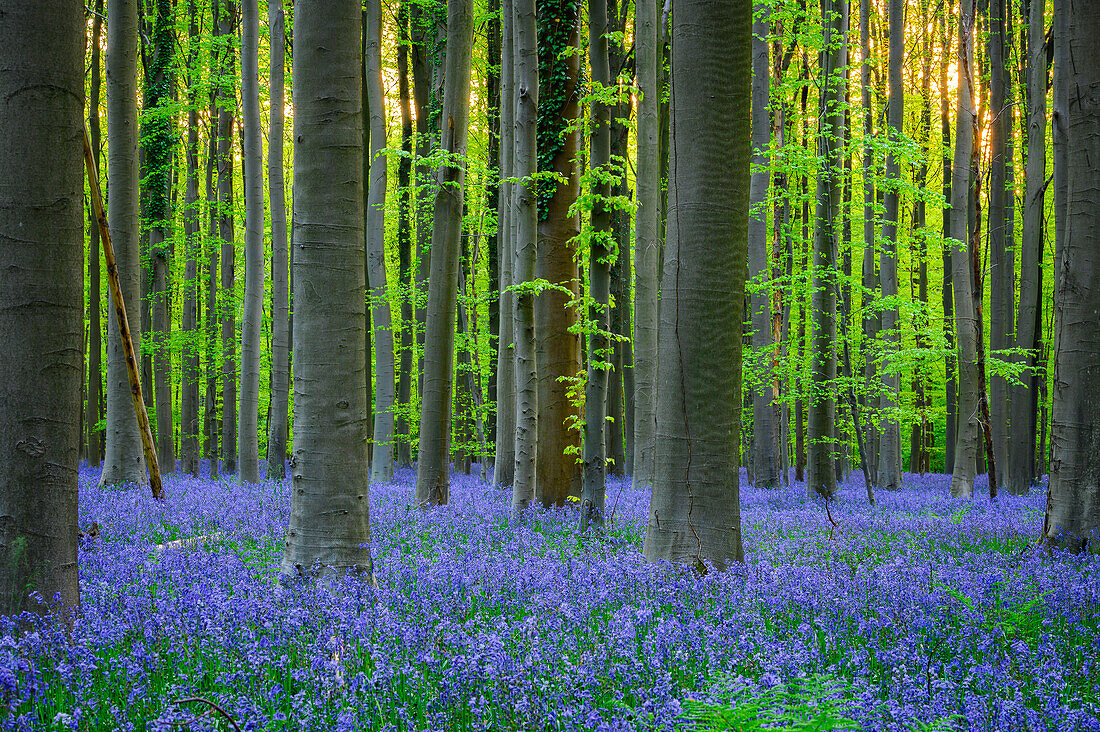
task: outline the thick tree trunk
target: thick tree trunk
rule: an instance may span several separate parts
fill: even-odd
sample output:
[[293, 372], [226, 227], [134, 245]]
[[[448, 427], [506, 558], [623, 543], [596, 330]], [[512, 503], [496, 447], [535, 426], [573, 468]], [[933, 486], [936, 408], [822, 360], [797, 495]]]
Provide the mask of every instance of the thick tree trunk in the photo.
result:
[[[611, 105], [596, 100], [590, 105], [590, 170], [593, 175], [591, 190], [593, 201], [590, 215], [589, 278], [589, 305], [587, 317], [593, 328], [588, 335], [588, 353], [583, 442], [583, 478], [580, 525], [582, 531], [592, 525], [603, 527], [607, 471], [606, 452], [609, 430], [606, 415], [609, 365], [611, 350], [608, 336], [612, 258], [615, 254], [615, 244], [611, 228], [610, 187]], [[588, 0], [589, 57], [592, 83], [597, 90], [611, 85], [611, 75], [607, 36], [610, 29], [607, 0]]]
[[842, 107], [845, 82], [843, 69], [847, 66], [847, 4], [845, 0], [822, 0], [821, 8], [829, 41], [818, 57], [821, 73], [821, 109], [824, 116], [818, 135], [818, 151], [819, 165], [815, 211], [816, 222], [813, 249], [813, 291], [811, 298], [813, 325], [811, 355], [811, 379], [808, 403], [808, 455], [806, 481], [807, 489], [829, 500], [836, 492], [836, 401], [834, 393], [837, 373], [836, 276], [837, 236], [836, 227], [839, 222], [843, 168], [844, 117]]
[[198, 303], [201, 291], [198, 276], [198, 267], [201, 254], [201, 227], [198, 200], [198, 157], [199, 153], [197, 77], [201, 71], [199, 64], [199, 49], [200, 39], [195, 0], [190, 0], [188, 8], [189, 15], [188, 88], [188, 116], [186, 158], [186, 182], [184, 220], [185, 233], [184, 300], [181, 324], [186, 339], [182, 349], [182, 362], [180, 446], [181, 472], [197, 477], [199, 473], [199, 440], [201, 429], [199, 418], [199, 383], [201, 376], [199, 365], [199, 349], [202, 339], [198, 321]]
[[[83, 184], [82, 186], [85, 21], [81, 2], [44, 3], [34, 0], [6, 2], [0, 27], [0, 155], [0, 251], [4, 264], [0, 280], [0, 332], [4, 341], [3, 406], [0, 413], [0, 512], [5, 518], [0, 545], [0, 612], [5, 614], [48, 609], [28, 594], [32, 589], [50, 605], [59, 593], [63, 611], [78, 608], [77, 535], [77, 471], [80, 441], [83, 273]], [[112, 24], [110, 70], [125, 71], [118, 54], [121, 38]], [[109, 91], [117, 93], [119, 82], [108, 75]], [[119, 19], [127, 9], [111, 1]]]
[[281, 572], [292, 576], [310, 572], [316, 564], [331, 571], [371, 571], [367, 445], [367, 427], [361, 416], [366, 410], [363, 372], [366, 360], [363, 218], [360, 3], [356, 0], [295, 0], [293, 47], [294, 163], [294, 306], [299, 325], [294, 331], [294, 443], [291, 461], [292, 485], [290, 522]]
[[[109, 226], [114, 246], [121, 290], [128, 312], [140, 313], [140, 262], [139, 239], [137, 75], [138, 53], [138, 18], [136, 0], [108, 0], [107, 59], [108, 165], [107, 180], [110, 193]], [[147, 484], [141, 439], [131, 396], [124, 351], [114, 308], [108, 308], [106, 449], [101, 484]], [[135, 350], [140, 352], [141, 334], [139, 320], [135, 318], [130, 330]]]
[[412, 237], [410, 208], [415, 202], [409, 198], [412, 167], [413, 135], [408, 50], [409, 38], [409, 1], [401, 0], [398, 11], [398, 36], [397, 63], [402, 155], [398, 161], [398, 279], [401, 290], [398, 375], [396, 402], [398, 408], [395, 418], [394, 437], [396, 441], [396, 464], [402, 467], [412, 467], [410, 416], [412, 393], [413, 347], [415, 323], [414, 319], [412, 279]]
[[535, 0], [505, 0], [513, 9], [512, 30], [514, 34], [512, 45], [514, 134], [512, 176], [517, 181], [512, 185], [514, 229], [513, 258], [514, 308], [513, 334], [515, 341], [514, 369], [515, 403], [514, 471], [512, 489], [512, 509], [518, 512], [529, 507], [535, 496], [538, 446], [537, 431], [539, 411], [538, 373], [536, 363], [534, 293], [524, 285], [535, 279], [538, 216], [537, 211], [535, 174], [537, 170], [537, 111], [540, 94], [537, 39], [537, 20]]
[[761, 381], [752, 393], [753, 435], [753, 473], [757, 487], [774, 488], [779, 485], [780, 461], [778, 417], [773, 404], [772, 341], [770, 297], [766, 286], [769, 279], [768, 240], [766, 203], [770, 175], [768, 167], [767, 150], [770, 135], [769, 108], [769, 90], [770, 86], [768, 41], [769, 19], [762, 14], [754, 21], [753, 32], [752, 137], [753, 159], [750, 186], [750, 213], [748, 241], [748, 273], [757, 287], [750, 297], [751, 311], [752, 345]]
[[[219, 94], [218, 135], [218, 225], [221, 242], [220, 264], [221, 270], [219, 313], [221, 319], [222, 383], [221, 446], [224, 473], [237, 473], [237, 386], [236, 345], [235, 258], [233, 207], [233, 129], [235, 125], [232, 99], [226, 99], [232, 87], [227, 85]], [[233, 37], [235, 12], [232, 0], [223, 0], [218, 11], [217, 33], [221, 36]], [[234, 46], [231, 40], [221, 68], [220, 79], [235, 78]]]
[[259, 410], [261, 328], [265, 273], [264, 256], [264, 212], [262, 170], [262, 147], [258, 81], [259, 16], [258, 0], [242, 0], [241, 62], [242, 82], [241, 88], [243, 120], [243, 166], [245, 209], [245, 275], [240, 354], [241, 364], [240, 402], [238, 418], [238, 481], [256, 483], [259, 479], [258, 424]]
[[285, 25], [283, 0], [268, 0], [268, 22], [270, 34], [269, 82], [270, 100], [267, 162], [272, 234], [272, 276], [271, 395], [268, 420], [267, 478], [277, 480], [285, 479], [287, 446], [289, 397], [289, 270], [283, 158], [284, 112]]
[[749, 0], [714, 3], [703, 0], [679, 0], [673, 17], [671, 139], [668, 233], [663, 276], [658, 368], [656, 472], [644, 548], [646, 559], [687, 562], [703, 572], [708, 564], [721, 568], [743, 559], [738, 491], [737, 442], [740, 429], [741, 343], [747, 239], [750, 144], [750, 97], [752, 6]]
[[[883, 389], [880, 404], [883, 417], [881, 421], [880, 452], [878, 464], [878, 485], [885, 490], [897, 490], [901, 488], [901, 449], [899, 424], [891, 412], [896, 410], [900, 385], [899, 375], [884, 368], [882, 376]], [[891, 138], [899, 138], [903, 135], [904, 93], [902, 82], [902, 67], [904, 51], [904, 35], [903, 0], [889, 0], [889, 87], [887, 133]], [[892, 185], [885, 193], [885, 214], [880, 265], [880, 282], [883, 298], [896, 298], [898, 291], [897, 258], [899, 203], [898, 189]], [[881, 328], [887, 359], [901, 346], [898, 328], [898, 307], [885, 308], [881, 314], [882, 323]], [[900, 179], [900, 167], [897, 155], [887, 149], [885, 179], [893, 181]]]
[[572, 123], [580, 117], [581, 54], [568, 52], [580, 44], [580, 4], [565, 0], [547, 0], [539, 3], [539, 69], [551, 69], [541, 83], [538, 114], [539, 142], [539, 173], [554, 173], [557, 179], [538, 184], [539, 213], [536, 276], [563, 289], [547, 289], [536, 298], [535, 305], [539, 405], [536, 498], [544, 507], [565, 505], [569, 497], [580, 497], [581, 467], [575, 456], [580, 449], [579, 406], [569, 395], [570, 383], [582, 370], [581, 339], [575, 331], [578, 319], [576, 308], [568, 303], [576, 299], [580, 289], [580, 271], [574, 256], [573, 241], [579, 233], [579, 215], [570, 212], [580, 192], [578, 163], [581, 129]]
[[[420, 445], [416, 489], [416, 503], [421, 506], [443, 505], [449, 501], [449, 448], [453, 381], [456, 309], [465, 170], [459, 165], [446, 165], [439, 170], [432, 231], [431, 254], [420, 427]], [[465, 156], [468, 131], [472, 33], [472, 0], [451, 0], [448, 7], [444, 94], [442, 117], [446, 122], [442, 130], [440, 147], [448, 156]]]
[[369, 187], [366, 216], [366, 252], [369, 275], [368, 282], [374, 331], [375, 373], [375, 393], [371, 472], [371, 482], [389, 482], [394, 476], [394, 402], [395, 374], [393, 333], [387, 286], [385, 247], [385, 205], [387, 181], [387, 159], [384, 153], [387, 143], [386, 123], [381, 73], [381, 0], [370, 0], [367, 5], [364, 45], [366, 76], [366, 93], [369, 105], [370, 151]]
[[1046, 0], [1030, 0], [1028, 25], [1027, 148], [1021, 253], [1019, 306], [1015, 340], [1015, 346], [1027, 352], [1022, 358], [1029, 371], [1021, 375], [1022, 386], [1012, 387], [1010, 429], [1006, 488], [1010, 494], [1022, 495], [1027, 493], [1038, 477], [1035, 455], [1039, 384], [1038, 375], [1042, 306], [1042, 266], [1044, 242], [1044, 202], [1046, 187], [1046, 105], [1048, 70], [1044, 43]]
[[651, 486], [654, 477], [658, 307], [658, 276], [662, 242], [660, 231], [662, 181], [659, 154], [659, 125], [660, 97], [658, 85], [659, 40], [658, 0], [639, 0], [635, 12], [635, 65], [638, 88], [636, 185], [637, 189], [637, 208], [635, 222], [635, 287], [633, 352], [634, 406], [633, 438], [634, 444], [633, 476], [634, 486]]
[[975, 135], [976, 115], [973, 106], [973, 83], [972, 36], [975, 17], [975, 0], [963, 0], [958, 43], [958, 108], [952, 181], [951, 207], [949, 211], [952, 245], [952, 279], [959, 360], [958, 424], [951, 494], [955, 497], [969, 497], [972, 493], [981, 436], [978, 414], [979, 396], [977, 352], [979, 331], [969, 248], [971, 240], [968, 234], [968, 217], [973, 187], [971, 160]]
[[[88, 375], [87, 398], [84, 423], [87, 436], [87, 459], [90, 467], [99, 467], [103, 456], [103, 434], [101, 429], [103, 389], [102, 359], [101, 286], [101, 244], [98, 224], [95, 219], [94, 209], [90, 207], [88, 227], [89, 241], [88, 274], [89, 285], [87, 314], [88, 320], [88, 352], [87, 371]], [[100, 64], [101, 60], [100, 45], [103, 22], [103, 0], [96, 0], [92, 20], [91, 53], [88, 116], [88, 128], [98, 171], [101, 142], [99, 111], [101, 84]]]
[[515, 243], [512, 224], [515, 214], [512, 204], [513, 184], [507, 180], [513, 175], [514, 142], [516, 133], [514, 84], [515, 68], [513, 14], [512, 0], [502, 0], [502, 36], [500, 118], [501, 139], [500, 146], [501, 167], [497, 206], [499, 259], [500, 265], [499, 288], [500, 296], [496, 380], [496, 400], [497, 406], [495, 451], [494, 486], [507, 487], [513, 485], [516, 466], [516, 381], [514, 323], [516, 298], [511, 288], [514, 283], [514, 265]]
[[1100, 160], [1100, 108], [1097, 104], [1097, 91], [1100, 87], [1100, 6], [1083, 0], [1054, 0], [1054, 18], [1061, 18], [1059, 40], [1065, 45], [1056, 62], [1055, 75], [1061, 75], [1064, 93], [1064, 151], [1066, 186], [1064, 229], [1058, 241], [1056, 287], [1055, 370], [1051, 438], [1053, 449], [1044, 535], [1049, 544], [1077, 552], [1097, 553], [1100, 533], [1100, 456], [1096, 449], [1100, 428], [1100, 415], [1093, 404], [1100, 384], [1097, 356], [1100, 351], [1100, 330], [1096, 326], [1096, 314], [1100, 307], [1100, 191], [1095, 182], [1095, 161]]

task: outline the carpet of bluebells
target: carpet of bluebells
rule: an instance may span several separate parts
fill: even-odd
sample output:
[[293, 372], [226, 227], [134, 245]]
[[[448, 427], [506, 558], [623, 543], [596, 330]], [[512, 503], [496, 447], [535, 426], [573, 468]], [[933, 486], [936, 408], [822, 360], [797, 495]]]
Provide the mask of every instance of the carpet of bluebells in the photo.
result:
[[1054, 556], [1036, 547], [1045, 491], [1023, 498], [951, 500], [948, 475], [906, 476], [905, 491], [879, 495], [880, 505], [869, 507], [854, 476], [831, 507], [836, 529], [800, 483], [776, 491], [741, 487], [746, 564], [703, 576], [668, 565], [647, 565], [640, 556], [649, 495], [613, 478], [609, 486], [610, 525], [604, 536], [578, 537], [576, 508], [512, 516], [507, 494], [468, 476], [454, 475], [450, 506], [425, 512], [412, 507], [414, 473], [403, 470], [392, 485], [371, 487], [374, 577], [288, 585], [278, 581], [280, 553], [289, 513], [289, 485], [170, 477], [166, 505], [151, 500], [145, 490], [98, 489], [94, 470], [80, 472], [81, 525], [99, 524], [100, 536], [83, 540], [80, 556], [83, 614], [71, 628], [46, 619], [0, 620], [0, 729], [22, 730], [306, 730], [668, 730], [677, 729], [1100, 730], [1100, 557]]

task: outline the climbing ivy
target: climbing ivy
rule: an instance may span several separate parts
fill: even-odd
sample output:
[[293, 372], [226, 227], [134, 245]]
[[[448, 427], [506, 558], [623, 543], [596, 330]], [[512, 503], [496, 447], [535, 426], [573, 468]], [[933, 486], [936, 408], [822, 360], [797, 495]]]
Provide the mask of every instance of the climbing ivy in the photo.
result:
[[[575, 43], [581, 0], [550, 0], [538, 3], [538, 16], [537, 20], [539, 88], [537, 138], [537, 165], [539, 173], [553, 171], [555, 159], [564, 147], [566, 134], [570, 131], [573, 122], [564, 111], [571, 103], [575, 102], [580, 91], [580, 81], [577, 77], [577, 62], [571, 58], [581, 52]], [[545, 220], [558, 183], [554, 176], [544, 176], [538, 180], [537, 195], [538, 216], [540, 220]]]

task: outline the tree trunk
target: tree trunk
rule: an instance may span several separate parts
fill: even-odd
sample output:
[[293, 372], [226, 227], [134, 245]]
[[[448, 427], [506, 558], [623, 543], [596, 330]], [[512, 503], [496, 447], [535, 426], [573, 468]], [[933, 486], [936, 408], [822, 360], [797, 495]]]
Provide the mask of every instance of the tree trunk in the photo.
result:
[[[217, 102], [218, 93], [216, 88], [212, 90], [208, 120], [212, 120], [208, 149], [206, 176], [206, 195], [209, 220], [206, 240], [207, 254], [207, 274], [205, 333], [206, 387], [204, 414], [206, 441], [205, 451], [209, 464], [209, 476], [215, 480], [219, 474], [219, 424], [217, 403], [220, 350], [219, 336], [220, 322], [217, 309], [219, 273], [219, 251], [217, 197], [217, 183], [215, 179], [215, 171], [218, 164], [218, 137], [212, 123], [218, 116]], [[211, 70], [220, 69], [220, 61], [212, 51]], [[218, 11], [218, 1], [212, 3], [212, 9], [215, 28]]]
[[[944, 473], [953, 473], [955, 460], [955, 447], [957, 436], [958, 415], [956, 377], [955, 332], [951, 256], [952, 245], [947, 240], [951, 236], [950, 215], [946, 210], [943, 215], [942, 278], [942, 304], [944, 315], [943, 331], [946, 345], [945, 354], [945, 402], [946, 408]], [[949, 101], [947, 91], [947, 57], [950, 47], [949, 12], [945, 12], [942, 19], [943, 41], [945, 60], [940, 67], [940, 80], [941, 98], [940, 102], [942, 162], [942, 191], [945, 202], [952, 202], [952, 174], [951, 131]]]
[[271, 396], [268, 416], [267, 479], [282, 480], [286, 474], [289, 395], [289, 270], [283, 158], [284, 116], [285, 23], [283, 0], [268, 0], [268, 22], [270, 35], [269, 81], [270, 95], [268, 157], [268, 182], [272, 236], [272, 337]]
[[1042, 305], [1042, 266], [1044, 243], [1044, 202], [1046, 187], [1046, 105], [1048, 70], [1044, 42], [1046, 0], [1030, 0], [1028, 25], [1027, 148], [1020, 274], [1020, 294], [1015, 345], [1027, 353], [1022, 358], [1029, 370], [1020, 376], [1023, 386], [1013, 386], [1011, 400], [1010, 445], [1006, 488], [1013, 496], [1026, 494], [1039, 476], [1035, 458], [1039, 383], [1038, 376]]
[[516, 133], [514, 84], [515, 66], [513, 18], [512, 0], [502, 0], [502, 36], [500, 116], [501, 141], [500, 146], [501, 165], [497, 207], [499, 259], [500, 265], [499, 289], [500, 297], [497, 351], [496, 390], [497, 403], [494, 481], [496, 487], [508, 487], [513, 485], [516, 467], [516, 381], [514, 323], [516, 298], [511, 288], [514, 283], [514, 264], [515, 244], [512, 225], [515, 214], [512, 204], [513, 184], [507, 180], [513, 175], [514, 142]]
[[1060, 20], [1056, 42], [1066, 44], [1056, 59], [1055, 76], [1062, 76], [1059, 90], [1065, 106], [1062, 120], [1066, 186], [1064, 230], [1058, 238], [1056, 285], [1055, 369], [1051, 439], [1053, 447], [1044, 535], [1049, 544], [1072, 551], [1096, 553], [1100, 528], [1100, 456], [1096, 450], [1100, 419], [1093, 402], [1100, 385], [1097, 356], [1100, 351], [1100, 331], [1096, 326], [1096, 313], [1100, 307], [1100, 191], [1095, 182], [1095, 161], [1100, 160], [1100, 112], [1095, 95], [1100, 87], [1100, 6], [1080, 0], [1054, 0], [1054, 17]]
[[[219, 95], [218, 134], [218, 187], [219, 235], [222, 241], [220, 261], [221, 271], [219, 310], [221, 321], [222, 373], [222, 408], [221, 441], [223, 469], [226, 473], [237, 473], [237, 381], [235, 345], [236, 341], [235, 314], [236, 310], [234, 274], [235, 258], [233, 211], [233, 136], [234, 120], [232, 99], [222, 99], [227, 92], [224, 88]], [[221, 36], [234, 36], [235, 13], [232, 0], [223, 0], [218, 11], [217, 33]], [[231, 39], [222, 65], [220, 79], [234, 78], [233, 44]]]
[[[488, 138], [486, 155], [489, 172], [485, 180], [485, 209], [495, 206], [499, 201], [501, 159], [500, 154], [500, 132], [502, 52], [501, 10], [502, 0], [493, 0], [489, 5], [490, 18], [487, 24], [486, 121]], [[488, 347], [494, 348], [499, 339], [500, 309], [499, 291], [494, 295], [493, 291], [499, 282], [501, 269], [499, 241], [501, 231], [498, 218], [498, 227], [488, 230], [486, 238], [488, 283], [487, 290], [488, 300], [487, 307]], [[486, 386], [489, 402], [495, 406], [497, 402], [496, 359], [489, 358]], [[478, 417], [487, 425], [487, 440], [495, 442], [497, 411], [494, 407]], [[485, 475], [491, 457], [483, 452], [479, 462]], [[471, 281], [476, 282], [471, 265]]]
[[[587, 318], [593, 329], [588, 333], [588, 353], [583, 442], [583, 478], [580, 525], [582, 531], [593, 525], [603, 527], [606, 491], [608, 424], [606, 418], [608, 375], [611, 353], [608, 335], [612, 259], [616, 256], [615, 243], [611, 229], [610, 185], [611, 105], [595, 100], [590, 105], [590, 146], [589, 165], [592, 175], [591, 194], [593, 200], [590, 215], [589, 276], [589, 302]], [[607, 0], [588, 0], [589, 55], [592, 85], [598, 90], [610, 87], [611, 75], [607, 36], [610, 29]]]
[[571, 303], [579, 295], [580, 271], [574, 256], [573, 241], [579, 233], [579, 215], [570, 212], [579, 194], [578, 152], [580, 144], [579, 120], [582, 55], [568, 51], [579, 46], [580, 4], [566, 0], [547, 0], [539, 4], [539, 70], [549, 70], [541, 80], [538, 115], [539, 173], [553, 172], [559, 179], [540, 182], [538, 189], [539, 213], [536, 276], [562, 289], [548, 289], [535, 298], [536, 354], [539, 390], [539, 404], [536, 497], [544, 507], [564, 505], [570, 496], [580, 497], [581, 467], [575, 457], [580, 449], [580, 414], [577, 400], [569, 395], [570, 383], [581, 371], [581, 339], [575, 331], [579, 314]]
[[387, 181], [387, 159], [384, 153], [387, 145], [386, 123], [381, 73], [381, 0], [370, 0], [367, 4], [364, 44], [367, 95], [369, 106], [370, 146], [370, 177], [366, 216], [366, 252], [368, 265], [370, 298], [374, 332], [375, 370], [375, 392], [372, 459], [370, 478], [372, 482], [387, 482], [393, 479], [394, 465], [394, 348], [391, 317], [387, 288], [385, 245], [385, 204]]
[[517, 182], [511, 185], [514, 227], [513, 258], [514, 308], [513, 334], [515, 341], [514, 367], [515, 405], [514, 470], [511, 508], [519, 513], [529, 507], [535, 496], [538, 445], [537, 432], [539, 413], [538, 373], [536, 363], [534, 292], [524, 285], [535, 279], [537, 228], [538, 221], [535, 174], [537, 170], [537, 111], [540, 94], [535, 0], [505, 0], [513, 8], [512, 29], [514, 34], [512, 43], [514, 132], [512, 176]]
[[750, 146], [750, 98], [752, 6], [749, 0], [714, 3], [701, 0], [679, 0], [673, 17], [671, 139], [668, 233], [663, 276], [658, 368], [656, 472], [644, 548], [646, 559], [686, 562], [704, 572], [709, 563], [719, 569], [743, 559], [738, 491], [737, 442], [740, 429], [741, 338], [746, 264]]
[[[102, 418], [103, 378], [102, 369], [101, 278], [101, 244], [98, 224], [95, 219], [94, 210], [90, 208], [89, 218], [88, 301], [88, 377], [87, 400], [84, 421], [87, 437], [87, 459], [90, 467], [99, 467], [103, 454], [103, 435], [99, 425]], [[91, 55], [90, 69], [91, 73], [88, 124], [93, 152], [96, 157], [96, 166], [98, 171], [101, 142], [99, 111], [101, 83], [100, 58], [100, 43], [103, 21], [103, 0], [96, 0], [92, 20]]]
[[[416, 503], [421, 506], [445, 505], [449, 499], [449, 449], [454, 363], [456, 304], [462, 226], [464, 167], [448, 164], [439, 170], [430, 249], [431, 254], [420, 427], [420, 445], [416, 489]], [[463, 157], [466, 152], [469, 116], [472, 27], [472, 0], [451, 0], [448, 7], [443, 113], [441, 118], [447, 121], [441, 132], [441, 148], [449, 156]]]
[[[128, 312], [140, 313], [140, 272], [138, 174], [138, 125], [137, 104], [138, 20], [136, 0], [108, 0], [107, 59], [108, 165], [107, 180], [110, 193], [109, 226], [114, 246], [121, 290]], [[132, 400], [124, 352], [114, 308], [108, 308], [106, 449], [101, 485], [147, 484], [142, 444]], [[135, 318], [130, 330], [135, 352], [141, 350], [141, 333], [139, 319]]]
[[769, 91], [770, 85], [768, 39], [769, 21], [765, 14], [756, 17], [753, 28], [752, 136], [753, 158], [750, 186], [750, 210], [749, 227], [748, 272], [756, 287], [750, 298], [751, 311], [752, 347], [760, 378], [759, 386], [752, 391], [753, 431], [753, 473], [757, 487], [778, 488], [780, 468], [779, 430], [773, 400], [771, 357], [772, 337], [770, 300], [767, 285], [769, 279], [768, 238], [766, 204], [770, 174], [768, 166], [767, 149], [770, 135], [769, 108]]
[[[84, 7], [78, 2], [42, 3], [37, 0], [17, 0], [6, 4], [0, 34], [0, 156], [0, 212], [0, 251], [5, 265], [0, 280], [0, 332], [4, 340], [3, 408], [0, 412], [0, 512], [5, 518], [0, 544], [0, 613], [47, 610], [29, 592], [36, 592], [50, 605], [59, 593], [63, 611], [78, 609], [79, 601], [77, 562], [77, 472], [80, 441], [83, 272], [83, 199]], [[112, 21], [110, 70], [123, 70], [118, 54], [120, 38]], [[111, 92], [123, 80], [108, 76]], [[130, 97], [131, 121], [136, 122], [134, 96]], [[111, 3], [120, 19], [127, 8]]]
[[[864, 140], [862, 163], [862, 180], [864, 197], [863, 216], [863, 243], [862, 280], [864, 294], [862, 300], [863, 319], [861, 348], [863, 353], [864, 371], [864, 381], [869, 394], [873, 396], [872, 385], [875, 380], [876, 369], [873, 345], [876, 336], [881, 329], [880, 315], [872, 310], [871, 305], [875, 297], [878, 280], [875, 269], [876, 257], [875, 237], [876, 231], [875, 208], [873, 120], [874, 114], [872, 97], [870, 35], [870, 12], [871, 0], [862, 0], [860, 4], [860, 28], [861, 58], [860, 77]], [[879, 430], [872, 422], [869, 426], [867, 438], [867, 457], [871, 474], [877, 482], [879, 459]], [[868, 395], [867, 402], [872, 400]]]
[[294, 331], [294, 443], [291, 461], [292, 485], [290, 522], [282, 566], [283, 575], [307, 574], [316, 565], [335, 571], [371, 571], [366, 423], [360, 417], [366, 410], [363, 372], [366, 360], [363, 218], [360, 3], [356, 0], [295, 0], [293, 41], [294, 171], [294, 306], [299, 325]]
[[[882, 375], [880, 454], [878, 464], [878, 485], [885, 490], [897, 490], [901, 488], [901, 453], [899, 424], [891, 412], [896, 410], [900, 385], [899, 375], [884, 367]], [[903, 136], [904, 92], [902, 81], [902, 67], [904, 51], [904, 35], [903, 0], [889, 0], [889, 59], [888, 137], [897, 139]], [[885, 193], [885, 214], [880, 262], [880, 280], [883, 298], [896, 298], [898, 293], [897, 256], [899, 197], [898, 188], [890, 186]], [[884, 308], [881, 313], [881, 331], [888, 360], [900, 346], [898, 327], [898, 307]], [[898, 158], [889, 147], [886, 156], [886, 180], [897, 181], [901, 176]]]
[[398, 36], [397, 63], [402, 154], [397, 164], [398, 182], [398, 277], [401, 290], [398, 377], [396, 400], [398, 407], [395, 417], [396, 463], [402, 467], [412, 467], [410, 416], [412, 394], [413, 344], [415, 323], [414, 319], [412, 279], [412, 239], [410, 208], [416, 200], [409, 200], [412, 165], [413, 140], [408, 53], [409, 35], [409, 1], [401, 0], [398, 10]]
[[978, 328], [969, 249], [968, 216], [973, 187], [971, 161], [977, 119], [973, 106], [973, 86], [972, 34], [975, 17], [975, 0], [963, 0], [958, 43], [958, 108], [952, 181], [951, 208], [948, 213], [951, 229], [949, 237], [959, 243], [952, 243], [952, 279], [959, 360], [958, 426], [951, 494], [955, 497], [969, 497], [972, 493], [980, 440], [977, 350]]
[[[990, 77], [990, 112], [989, 135], [990, 156], [988, 217], [990, 298], [990, 348], [993, 353], [1012, 346], [1011, 338], [1014, 324], [1015, 274], [1014, 232], [1012, 223], [1013, 193], [1010, 187], [1012, 175], [1012, 138], [1011, 76], [1006, 66], [1006, 0], [989, 0], [989, 20], [987, 42]], [[1007, 434], [1010, 411], [1006, 379], [995, 374], [990, 376], [990, 392], [991, 424], [998, 483], [1004, 483], [1007, 464]]]
[[633, 437], [634, 445], [633, 480], [636, 487], [651, 486], [654, 478], [658, 308], [658, 275], [662, 241], [660, 236], [661, 198], [662, 185], [659, 155], [659, 114], [661, 101], [658, 87], [659, 43], [658, 0], [639, 0], [635, 12], [635, 66], [639, 95], [637, 113], [636, 156], [637, 210], [635, 216], [635, 286], [633, 351], [634, 407]]
[[260, 376], [260, 348], [265, 271], [264, 260], [264, 213], [262, 171], [262, 147], [258, 79], [259, 12], [257, 0], [242, 0], [241, 62], [241, 89], [243, 121], [243, 166], [245, 209], [245, 265], [244, 304], [241, 325], [241, 360], [240, 405], [238, 419], [238, 480], [242, 482], [258, 482], [259, 476], [258, 428]]
[[811, 300], [813, 327], [811, 354], [811, 381], [809, 391], [807, 428], [808, 436], [806, 488], [829, 500], [836, 492], [836, 401], [834, 393], [837, 373], [836, 277], [837, 227], [840, 214], [844, 127], [843, 105], [845, 80], [843, 70], [847, 64], [847, 3], [843, 0], [822, 0], [821, 8], [829, 41], [819, 57], [821, 72], [821, 109], [824, 116], [818, 135], [818, 151], [819, 165], [815, 211], [816, 222], [813, 251], [813, 289]]
[[199, 382], [201, 375], [199, 364], [199, 349], [202, 339], [198, 321], [198, 301], [200, 294], [198, 267], [201, 250], [201, 227], [198, 200], [198, 158], [199, 152], [197, 79], [201, 71], [199, 56], [200, 37], [195, 0], [190, 0], [188, 6], [189, 20], [187, 69], [188, 73], [188, 116], [186, 158], [187, 169], [184, 218], [185, 236], [184, 302], [181, 323], [185, 336], [182, 352], [180, 467], [183, 473], [199, 477], [199, 440], [201, 429], [199, 418]]

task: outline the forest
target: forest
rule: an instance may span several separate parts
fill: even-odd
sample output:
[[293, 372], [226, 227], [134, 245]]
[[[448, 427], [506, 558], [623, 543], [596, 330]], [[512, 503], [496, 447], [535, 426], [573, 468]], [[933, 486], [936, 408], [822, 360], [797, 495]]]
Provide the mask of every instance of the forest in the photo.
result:
[[1100, 408], [1100, 131], [1100, 2], [1090, 0], [185, 0], [0, 0], [0, 730], [650, 731], [697, 730], [1100, 730]]

